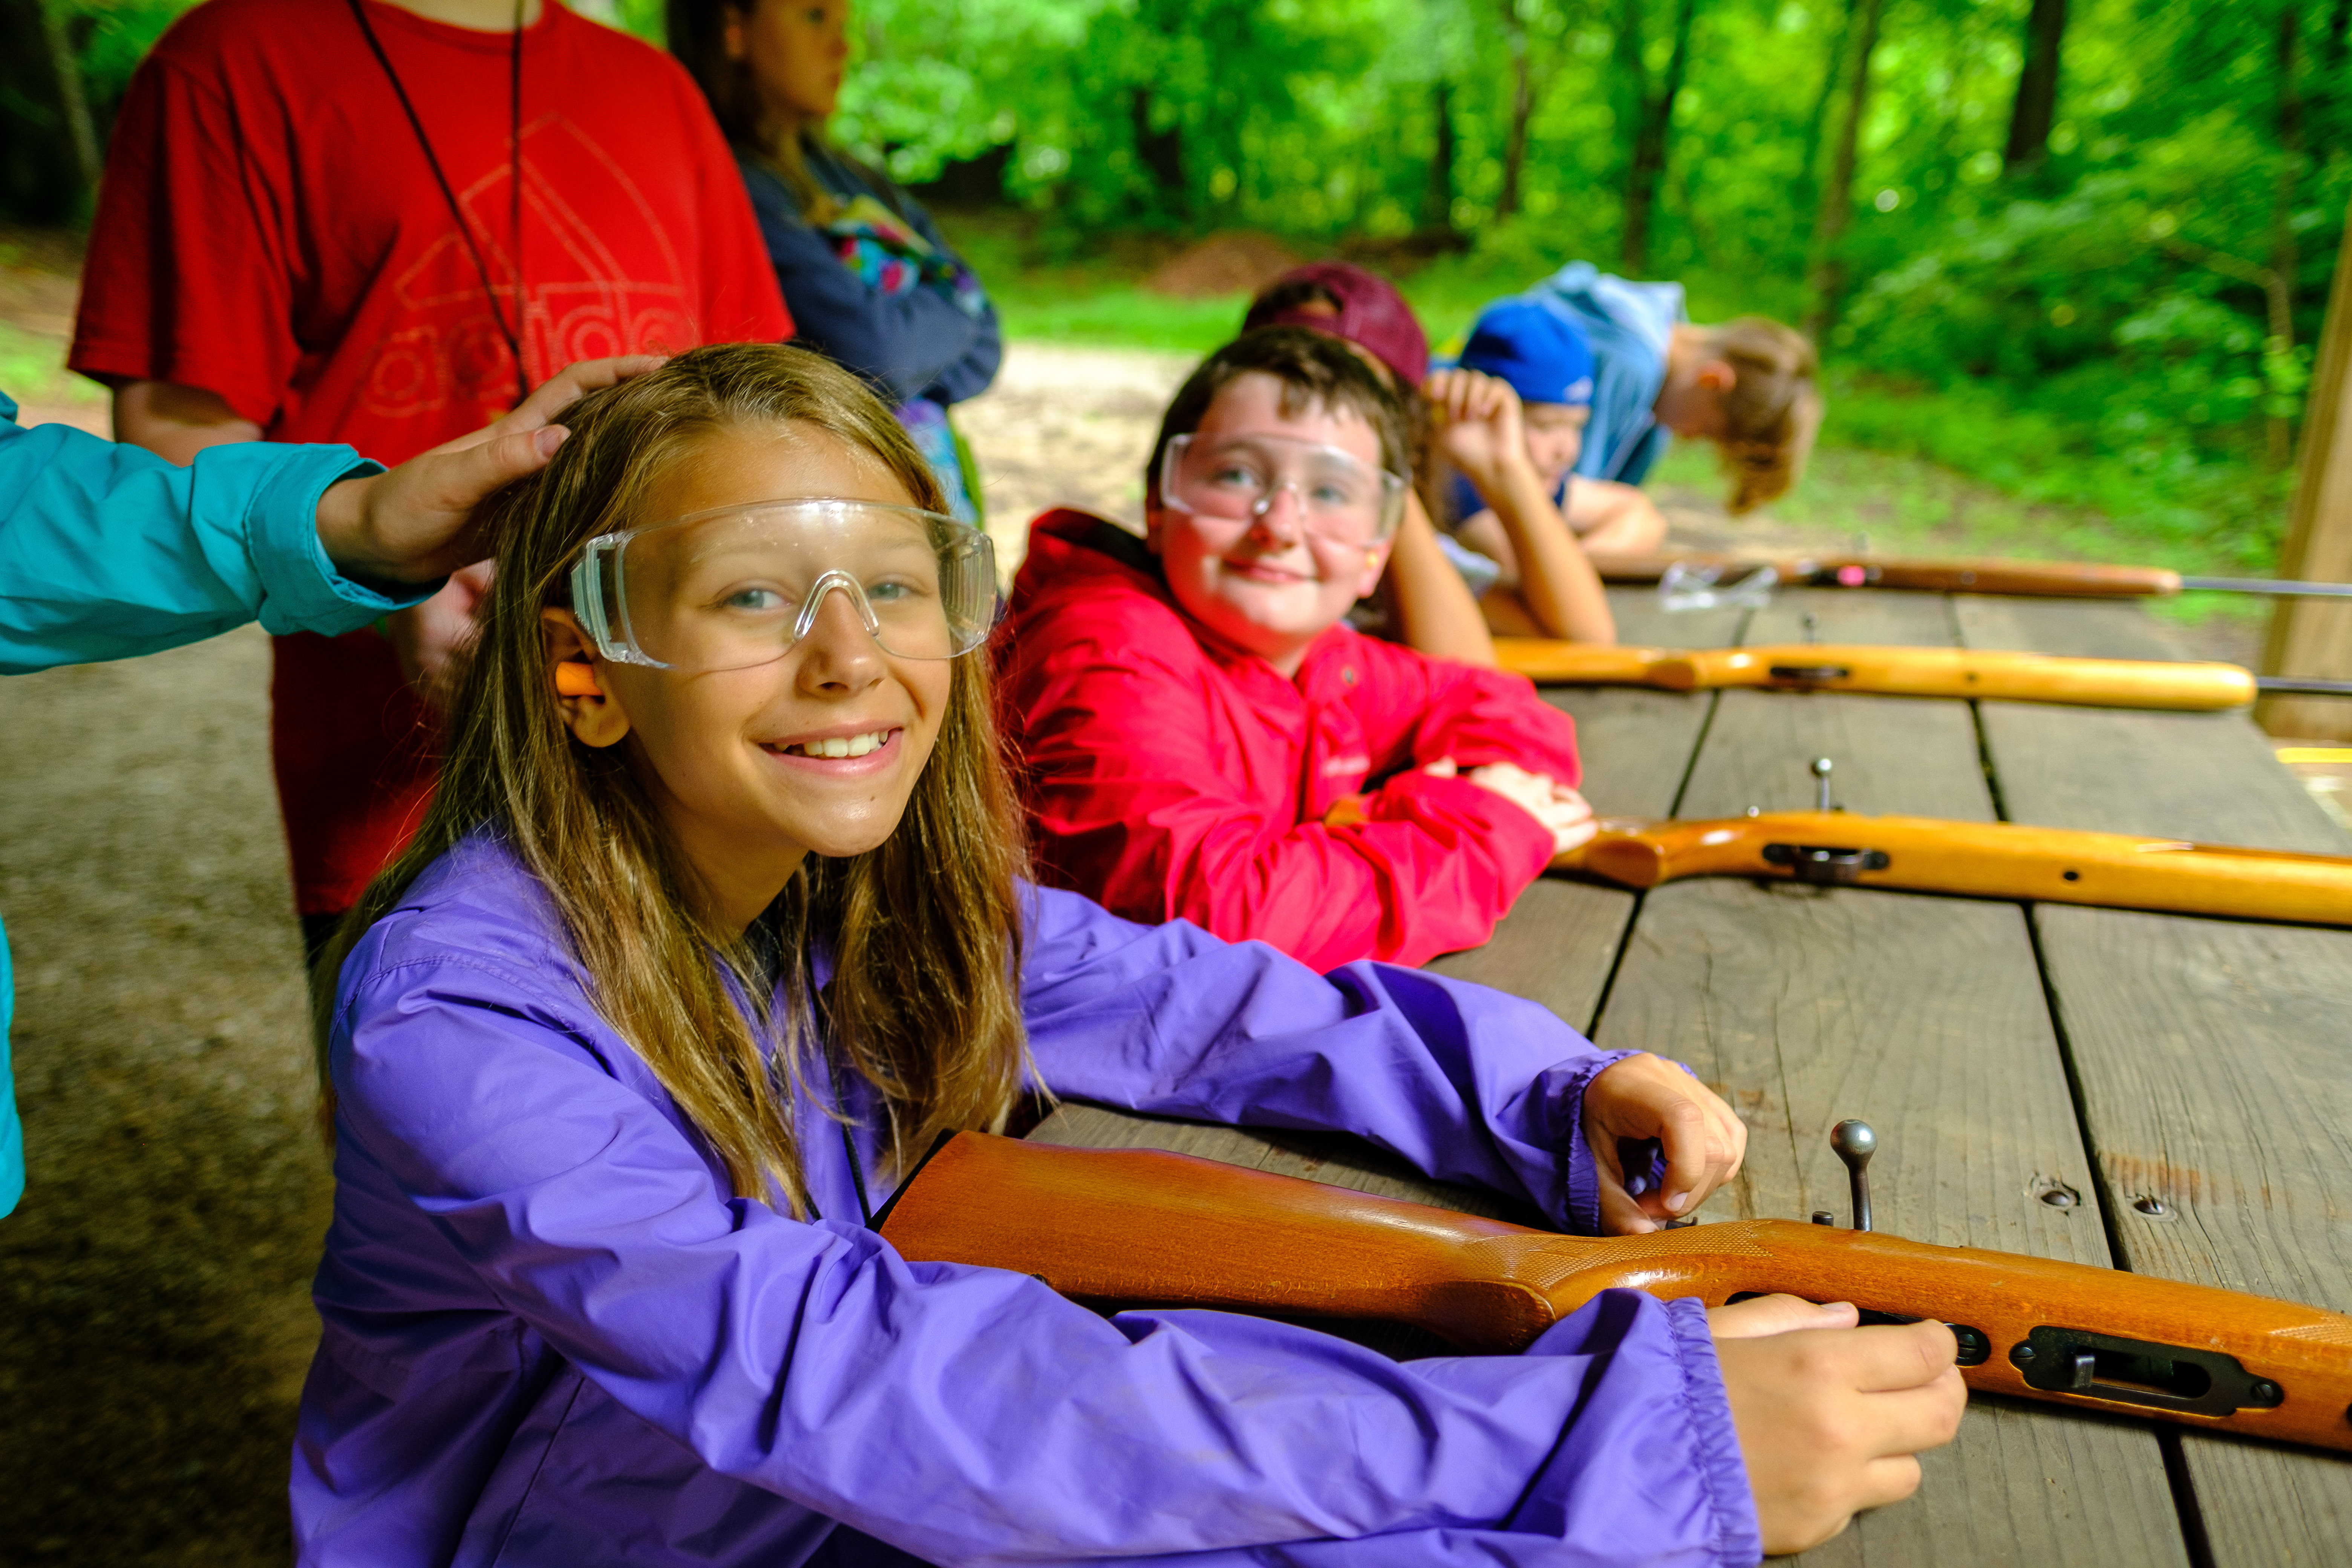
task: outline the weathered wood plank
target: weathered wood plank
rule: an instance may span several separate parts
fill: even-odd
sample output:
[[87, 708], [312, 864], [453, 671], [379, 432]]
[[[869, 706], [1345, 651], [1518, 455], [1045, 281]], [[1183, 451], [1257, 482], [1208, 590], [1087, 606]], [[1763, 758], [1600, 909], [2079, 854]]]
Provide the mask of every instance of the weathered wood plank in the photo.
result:
[[[1847, 1211], [1845, 1172], [1827, 1145], [1827, 1130], [1845, 1115], [1868, 1119], [1882, 1137], [1872, 1185], [1880, 1226], [1902, 1235], [2105, 1264], [2108, 1255], [2095, 1211], [2050, 1207], [2037, 1194], [2057, 1184], [2084, 1192], [2090, 1177], [2028, 932], [2015, 905], [1712, 879], [1664, 886], [1646, 896], [1596, 1032], [1602, 1046], [1650, 1049], [1682, 1059], [1732, 1100], [1750, 1126], [1749, 1161], [1735, 1191], [1715, 1204], [1746, 1216]], [[2145, 1429], [2056, 1412], [1979, 1403], [1952, 1447], [1925, 1458], [1926, 1482], [1915, 1501], [1866, 1516], [1808, 1563], [2175, 1563], [2187, 1560], [2156, 1439]], [[1971, 713], [1963, 703], [1816, 694], [1726, 692], [1706, 738], [1679, 814], [1697, 817], [1811, 805], [1811, 758], [1832, 757], [1835, 800], [1857, 812], [1991, 819]], [[1948, 646], [1952, 626], [1943, 601], [1920, 595], [1788, 595], [1750, 623], [1748, 642], [1801, 641], [1801, 614], [1812, 611], [1822, 640]]]
[[[2126, 1264], [2136, 1269], [2343, 1309], [2352, 1305], [2352, 932], [2046, 906], [2032, 913], [2081, 1092], [2102, 1191]], [[1980, 715], [2011, 817], [2063, 827], [2175, 835], [2255, 846], [2350, 853], [2352, 843], [2273, 758], [2264, 737], [2242, 716], [2039, 709], [1987, 702]], [[2181, 1452], [2215, 1563], [2222, 1567], [2352, 1560], [2352, 1466], [2338, 1458], [2187, 1435]], [[1970, 645], [2142, 658], [2178, 657], [2161, 630], [2131, 607], [1963, 601], [1958, 620]], [[2168, 1205], [2168, 1217], [2147, 1217], [2132, 1205], [2149, 1195]]]
[[[1496, 987], [1542, 1004], [1580, 1031], [1588, 1029], [1637, 900], [1622, 889], [1546, 878], [1528, 889], [1486, 945], [1434, 961], [1435, 972]], [[1639, 690], [1550, 688], [1544, 696], [1575, 719], [1585, 774], [1581, 791], [1598, 812], [1607, 815], [1668, 816], [1712, 706], [1712, 696]], [[1668, 615], [1648, 590], [1617, 589], [1610, 595], [1623, 641], [1720, 647], [1735, 638], [1744, 616], [1735, 611]]]

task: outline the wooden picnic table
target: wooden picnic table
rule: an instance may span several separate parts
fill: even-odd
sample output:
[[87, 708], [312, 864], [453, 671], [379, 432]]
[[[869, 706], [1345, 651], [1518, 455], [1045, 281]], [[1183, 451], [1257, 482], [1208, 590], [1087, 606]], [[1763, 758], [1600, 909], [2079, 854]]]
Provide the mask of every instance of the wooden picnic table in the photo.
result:
[[[1847, 1215], [1846, 1179], [1826, 1135], [1844, 1117], [1869, 1120], [1881, 1141], [1871, 1172], [1877, 1228], [1914, 1238], [2067, 1258], [2352, 1310], [2352, 931], [1716, 879], [1667, 885], [1643, 895], [1549, 878], [1529, 889], [1487, 945], [1431, 966], [1538, 1000], [1606, 1047], [1647, 1049], [1685, 1062], [1735, 1106], [1751, 1131], [1745, 1171], [1700, 1218]], [[2158, 713], [1822, 694], [1548, 690], [1578, 721], [1591, 802], [1604, 815], [1717, 816], [1813, 805], [1812, 757], [1832, 757], [1835, 800], [1851, 810], [2158, 835], [2289, 849], [2352, 854], [2352, 841], [2296, 784], [2244, 715]], [[1978, 1397], [1955, 1444], [1927, 1457], [1918, 1497], [1864, 1517], [1807, 1563], [2268, 1565], [2352, 1562], [2352, 1460], [2004, 1399]], [[2130, 604], [1801, 591], [1750, 612], [1663, 613], [1652, 594], [1612, 595], [1623, 639], [1682, 647], [1802, 641], [1809, 610], [1820, 640], [2006, 648], [2158, 659], [2182, 657], [2160, 626]], [[1496, 1199], [1430, 1183], [1362, 1144], [1159, 1121], [1071, 1104], [1032, 1134], [1053, 1142], [1166, 1148], [1494, 1215]]]

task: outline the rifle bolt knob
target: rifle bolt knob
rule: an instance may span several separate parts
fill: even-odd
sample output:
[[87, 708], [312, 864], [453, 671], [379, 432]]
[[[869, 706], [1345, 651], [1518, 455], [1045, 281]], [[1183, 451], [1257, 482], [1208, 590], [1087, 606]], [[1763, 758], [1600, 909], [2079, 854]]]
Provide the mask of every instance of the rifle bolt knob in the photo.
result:
[[1849, 1119], [1839, 1122], [1832, 1128], [1831, 1137], [1833, 1150], [1850, 1168], [1864, 1167], [1875, 1152], [1875, 1131], [1865, 1121]]
[[1835, 1216], [1832, 1211], [1825, 1210], [1815, 1210], [1811, 1213], [1811, 1222], [1818, 1226], [1834, 1226]]
[[2170, 1212], [2168, 1206], [2154, 1195], [2144, 1195], [2134, 1202], [2133, 1206], [2137, 1212], [2147, 1216], [2158, 1217], [2168, 1215]]
[[1875, 1131], [1865, 1121], [1849, 1119], [1835, 1125], [1830, 1133], [1832, 1149], [1849, 1171], [1853, 1214], [1852, 1229], [1869, 1232], [1874, 1226], [1866, 1167], [1876, 1149]]

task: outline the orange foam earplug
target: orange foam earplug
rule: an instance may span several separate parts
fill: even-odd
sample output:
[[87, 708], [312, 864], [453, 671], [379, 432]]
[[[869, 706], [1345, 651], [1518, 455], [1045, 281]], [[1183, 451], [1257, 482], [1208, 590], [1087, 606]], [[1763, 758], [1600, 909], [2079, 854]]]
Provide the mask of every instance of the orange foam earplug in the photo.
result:
[[568, 660], [554, 666], [554, 686], [559, 696], [600, 697], [604, 696], [592, 666], [583, 662]]

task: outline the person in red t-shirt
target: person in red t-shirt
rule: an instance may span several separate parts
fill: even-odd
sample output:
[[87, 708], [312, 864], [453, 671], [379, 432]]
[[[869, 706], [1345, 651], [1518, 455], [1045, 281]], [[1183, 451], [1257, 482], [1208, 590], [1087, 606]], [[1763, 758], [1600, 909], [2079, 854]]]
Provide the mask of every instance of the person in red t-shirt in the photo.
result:
[[[515, 405], [526, 386], [580, 359], [789, 337], [793, 329], [730, 151], [692, 79], [660, 50], [536, 0], [206, 0], [168, 31], [135, 76], [117, 122], [89, 247], [70, 367], [112, 386], [117, 436], [183, 463], [206, 446], [244, 439], [344, 443], [393, 464], [480, 426]], [[276, 643], [272, 746], [306, 938], [315, 946], [405, 838], [431, 786], [432, 721], [416, 690], [465, 631], [478, 583], [458, 582], [436, 600], [345, 638], [296, 636]]]

